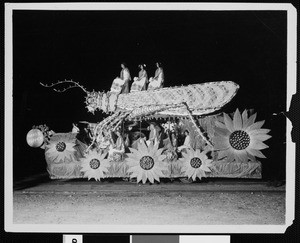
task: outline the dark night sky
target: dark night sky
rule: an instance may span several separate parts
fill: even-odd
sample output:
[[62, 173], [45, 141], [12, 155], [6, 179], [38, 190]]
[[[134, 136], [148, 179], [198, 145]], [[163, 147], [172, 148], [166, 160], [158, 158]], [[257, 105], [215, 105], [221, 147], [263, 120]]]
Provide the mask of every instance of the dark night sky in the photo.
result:
[[[128, 64], [132, 77], [137, 76], [138, 72], [137, 65], [142, 62], [147, 64], [149, 77], [153, 75], [155, 70], [154, 63], [158, 60], [164, 64], [165, 76], [165, 86], [198, 83], [213, 81], [232, 80], [240, 85], [240, 89], [234, 99], [222, 111], [230, 113], [237, 109], [254, 108], [258, 113], [258, 120], [266, 120], [266, 127], [277, 131], [272, 134], [278, 144], [273, 146], [274, 151], [278, 150], [285, 138], [285, 122], [272, 118], [272, 113], [286, 110], [286, 11], [109, 11], [36, 11], [14, 10], [13, 15], [13, 98], [14, 152], [17, 158], [23, 153], [34, 159], [34, 154], [41, 153], [27, 145], [24, 138], [33, 125], [46, 124], [52, 129], [58, 132], [69, 132], [73, 121], [85, 120], [95, 122], [100, 120], [102, 113], [88, 114], [84, 104], [84, 93], [79, 89], [74, 89], [61, 94], [40, 86], [39, 82], [50, 83], [66, 79], [77, 81], [89, 90], [108, 90], [112, 81], [120, 72], [120, 63], [124, 61]], [[264, 153], [272, 157], [272, 149]]]

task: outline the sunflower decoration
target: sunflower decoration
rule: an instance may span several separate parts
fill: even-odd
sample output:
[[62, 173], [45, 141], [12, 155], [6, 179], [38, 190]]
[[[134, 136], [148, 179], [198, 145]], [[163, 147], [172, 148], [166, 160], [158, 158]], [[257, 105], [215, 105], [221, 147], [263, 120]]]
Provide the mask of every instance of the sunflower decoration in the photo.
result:
[[46, 150], [45, 154], [51, 161], [55, 163], [64, 162], [68, 161], [69, 162], [75, 160], [75, 154], [76, 150], [74, 147], [76, 146], [75, 141], [76, 143], [76, 138], [74, 135], [64, 134], [57, 134], [53, 136], [52, 136], [47, 145], [46, 146]]
[[105, 159], [107, 153], [99, 153], [95, 150], [90, 150], [85, 156], [85, 157], [80, 159], [82, 169], [79, 171], [84, 172], [84, 177], [89, 179], [93, 178], [97, 181], [104, 177], [104, 173], [107, 173], [110, 166], [108, 159]]
[[188, 178], [192, 178], [193, 181], [195, 181], [197, 177], [200, 179], [203, 177], [206, 177], [206, 172], [211, 172], [210, 167], [212, 167], [212, 160], [207, 157], [207, 150], [200, 152], [200, 149], [188, 149], [186, 153], [182, 153], [183, 157], [178, 160], [184, 163], [181, 170]]
[[252, 115], [248, 118], [248, 115], [245, 109], [241, 115], [238, 109], [234, 112], [233, 121], [228, 115], [224, 113], [224, 122], [218, 121], [217, 120], [215, 129], [216, 133], [215, 137], [213, 139], [215, 145], [214, 147], [218, 152], [218, 159], [226, 157], [228, 162], [237, 161], [244, 162], [248, 162], [248, 157], [251, 161], [255, 161], [255, 157], [266, 158], [260, 150], [267, 148], [269, 147], [263, 142], [272, 137], [267, 134], [271, 129], [262, 129], [264, 121], [255, 122], [256, 117], [256, 113]]
[[131, 173], [130, 178], [137, 178], [137, 183], [142, 181], [144, 185], [148, 179], [152, 184], [155, 180], [159, 182], [161, 177], [165, 177], [162, 171], [167, 170], [167, 167], [163, 161], [167, 155], [162, 155], [163, 148], [158, 149], [158, 144], [155, 145], [151, 144], [147, 147], [147, 145], [143, 142], [138, 142], [138, 149], [129, 148], [131, 152], [127, 154], [128, 156], [125, 160], [130, 168], [126, 171]]

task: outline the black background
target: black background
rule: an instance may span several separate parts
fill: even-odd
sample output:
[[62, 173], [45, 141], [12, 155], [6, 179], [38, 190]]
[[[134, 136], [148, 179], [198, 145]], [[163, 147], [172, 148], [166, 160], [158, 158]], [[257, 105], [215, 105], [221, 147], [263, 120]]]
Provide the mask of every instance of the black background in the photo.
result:
[[254, 109], [258, 114], [257, 120], [266, 120], [264, 127], [271, 129], [272, 138], [266, 142], [271, 147], [263, 151], [268, 159], [262, 159], [263, 167], [263, 178], [268, 179], [283, 179], [285, 175], [285, 118], [281, 115], [275, 117], [271, 114], [286, 110], [287, 16], [285, 11], [43, 11], [13, 10], [13, 119], [14, 179], [46, 171], [43, 150], [29, 147], [26, 142], [26, 135], [33, 125], [46, 124], [56, 132], [69, 132], [72, 128], [72, 122], [81, 120], [97, 122], [103, 118], [100, 111], [93, 115], [87, 112], [84, 102], [84, 92], [79, 89], [73, 89], [63, 93], [56, 93], [52, 89], [41, 87], [40, 82], [49, 84], [63, 79], [73, 79], [89, 90], [109, 90], [112, 80], [119, 75], [121, 62], [127, 62], [132, 77], [137, 76], [139, 63], [147, 63], [148, 75], [153, 76], [155, 69], [155, 61], [163, 62], [165, 73], [165, 86], [199, 83], [213, 81], [231, 80], [240, 85], [237, 96], [221, 110], [229, 114], [237, 109]]

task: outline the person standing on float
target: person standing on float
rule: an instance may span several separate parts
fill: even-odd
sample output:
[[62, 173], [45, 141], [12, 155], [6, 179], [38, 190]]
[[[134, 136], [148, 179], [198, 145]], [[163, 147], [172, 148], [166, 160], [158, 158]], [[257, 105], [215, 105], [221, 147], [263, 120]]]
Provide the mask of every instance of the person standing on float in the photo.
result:
[[131, 92], [140, 91], [145, 90], [148, 82], [148, 77], [145, 67], [146, 69], [146, 65], [145, 64], [141, 64], [138, 66], [140, 69], [138, 77], [134, 77], [134, 81], [131, 87]]
[[117, 139], [116, 143], [115, 152], [122, 153], [122, 155], [125, 151], [125, 143], [121, 133], [120, 129], [117, 129], [115, 133], [117, 135]]
[[154, 123], [150, 123], [149, 129], [150, 129], [149, 139], [146, 142], [146, 143], [148, 147], [151, 143], [155, 145], [158, 143], [158, 139], [157, 128], [156, 130], [155, 125]]
[[185, 137], [184, 144], [178, 147], [178, 151], [180, 152], [187, 149], [191, 149], [191, 144], [189, 132], [190, 131], [186, 130], [184, 131]]
[[124, 83], [121, 93], [129, 93], [130, 89], [129, 88], [129, 83], [131, 80], [131, 78], [129, 70], [126, 64], [124, 63], [121, 64], [122, 69], [120, 74], [120, 78], [125, 81], [124, 82]]
[[149, 81], [148, 91], [149, 90], [153, 90], [158, 89], [163, 87], [164, 79], [164, 73], [162, 65], [160, 62], [157, 62], [156, 65], [157, 68], [155, 72], [155, 76], [150, 78]]
[[[112, 161], [119, 162], [123, 160], [123, 158], [125, 151], [125, 146], [123, 138], [119, 129], [117, 129], [114, 133], [117, 137], [116, 142], [114, 142], [114, 140], [111, 136], [110, 143], [111, 143], [109, 149], [109, 154], [108, 156], [110, 161]], [[116, 156], [117, 155], [119, 156]], [[118, 161], [115, 161], [116, 160]]]
[[113, 82], [111, 88], [111, 92], [118, 93], [129, 93], [129, 83], [131, 80], [131, 78], [129, 70], [127, 67], [126, 63], [121, 63], [121, 67], [122, 69], [120, 73], [120, 77], [116, 77]]

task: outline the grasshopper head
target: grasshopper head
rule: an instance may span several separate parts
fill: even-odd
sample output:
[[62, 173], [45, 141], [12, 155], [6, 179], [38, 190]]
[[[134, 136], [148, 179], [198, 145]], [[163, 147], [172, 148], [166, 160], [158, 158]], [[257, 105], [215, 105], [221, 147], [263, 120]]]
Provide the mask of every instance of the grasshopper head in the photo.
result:
[[101, 110], [101, 108], [103, 92], [97, 92], [93, 91], [91, 92], [87, 92], [87, 96], [85, 97], [85, 101], [86, 107], [88, 110], [88, 112], [94, 113], [97, 109], [100, 110]]

